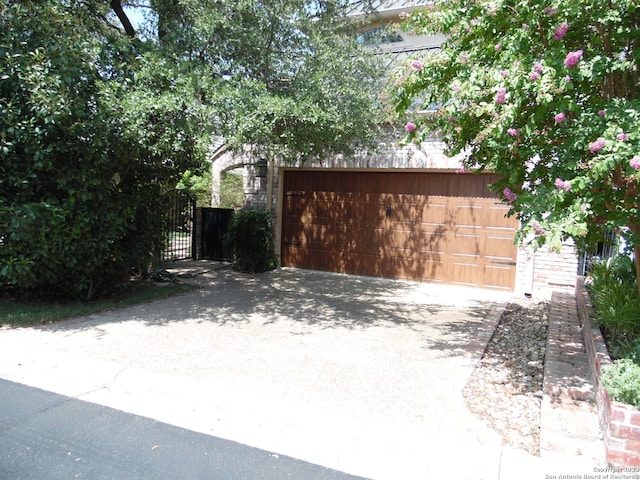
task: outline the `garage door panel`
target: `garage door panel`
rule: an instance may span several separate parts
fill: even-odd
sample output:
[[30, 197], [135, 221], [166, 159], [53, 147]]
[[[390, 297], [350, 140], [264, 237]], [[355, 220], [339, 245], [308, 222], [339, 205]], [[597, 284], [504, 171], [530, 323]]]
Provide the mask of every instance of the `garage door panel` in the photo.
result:
[[410, 257], [404, 256], [399, 256], [391, 257], [383, 267], [381, 272], [385, 277], [409, 279], [412, 280], [440, 280], [444, 279], [444, 269], [441, 257], [437, 255], [432, 255], [427, 257], [421, 256]]
[[456, 204], [454, 220], [456, 225], [465, 226], [471, 226], [482, 225], [485, 217], [483, 216], [485, 208], [481, 205], [470, 202], [465, 202], [457, 205]]
[[507, 217], [510, 208], [500, 203], [494, 202], [485, 209], [486, 222], [488, 227], [499, 229], [504, 229], [514, 231], [517, 229], [517, 222], [514, 221], [516, 217]]
[[434, 203], [425, 204], [422, 209], [422, 215], [419, 220], [423, 223], [433, 223], [441, 225], [444, 225], [452, 221], [453, 213], [447, 208], [447, 204], [442, 199], [434, 200]]
[[479, 257], [482, 252], [482, 248], [483, 238], [478, 234], [463, 234], [455, 233], [452, 245], [452, 250], [454, 254], [473, 255]]
[[283, 203], [282, 264], [286, 265], [349, 273], [509, 289], [514, 287], [516, 247], [512, 244], [518, 221], [514, 218], [504, 218], [510, 208], [487, 190], [487, 185], [496, 179], [490, 175], [458, 175], [446, 173], [404, 172], [288, 171], [283, 176], [283, 186], [286, 196]]
[[293, 267], [311, 269], [327, 270], [331, 271], [330, 254], [326, 250], [307, 248], [309, 247], [300, 247], [295, 245], [282, 250], [282, 260], [285, 264]]
[[515, 278], [510, 282], [505, 284], [504, 279], [506, 277], [513, 278], [509, 275], [511, 270], [510, 266], [487, 265], [485, 269], [483, 285], [481, 286], [492, 288], [496, 288], [508, 290], [512, 290], [515, 286]]
[[455, 261], [455, 260], [450, 263], [450, 272], [449, 283], [472, 286], [479, 286], [482, 269], [482, 266], [473, 262]]
[[495, 258], [506, 258], [513, 259], [515, 262], [516, 249], [514, 245], [514, 236], [510, 237], [487, 235], [484, 247], [485, 256]]
[[445, 253], [448, 243], [447, 239], [450, 233], [437, 228], [432, 231], [421, 231], [417, 234], [416, 249], [420, 252], [434, 252]]

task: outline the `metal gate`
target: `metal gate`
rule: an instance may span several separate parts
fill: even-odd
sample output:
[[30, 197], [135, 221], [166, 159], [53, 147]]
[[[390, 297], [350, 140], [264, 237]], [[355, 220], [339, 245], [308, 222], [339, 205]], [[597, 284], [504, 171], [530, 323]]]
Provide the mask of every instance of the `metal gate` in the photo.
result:
[[164, 197], [166, 207], [165, 214], [165, 242], [161, 257], [161, 261], [175, 261], [193, 258], [195, 249], [194, 223], [195, 201], [188, 193], [180, 190], [173, 190], [166, 193]]
[[202, 208], [202, 223], [201, 246], [202, 257], [206, 259], [217, 260], [231, 260], [231, 255], [224, 249], [224, 237], [228, 230], [229, 224], [234, 213], [234, 209], [210, 208]]

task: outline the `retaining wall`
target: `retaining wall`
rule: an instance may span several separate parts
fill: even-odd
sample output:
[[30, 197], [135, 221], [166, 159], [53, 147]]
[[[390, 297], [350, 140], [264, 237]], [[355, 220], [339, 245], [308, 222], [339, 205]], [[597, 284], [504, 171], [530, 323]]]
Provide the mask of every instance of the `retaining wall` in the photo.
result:
[[615, 466], [640, 467], [640, 409], [628, 405], [613, 401], [606, 390], [601, 384], [600, 379], [602, 368], [612, 362], [607, 350], [601, 331], [595, 324], [595, 314], [584, 284], [584, 279], [579, 277], [576, 286], [576, 297], [585, 348], [586, 348], [590, 367], [595, 382], [596, 396], [601, 432], [603, 433], [607, 462]]

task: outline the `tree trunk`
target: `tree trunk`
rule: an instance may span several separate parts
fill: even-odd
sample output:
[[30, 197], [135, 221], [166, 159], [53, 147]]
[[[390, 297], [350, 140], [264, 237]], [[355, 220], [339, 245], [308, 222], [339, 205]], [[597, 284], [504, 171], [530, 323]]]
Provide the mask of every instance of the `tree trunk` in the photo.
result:
[[640, 295], [640, 246], [634, 246], [634, 261], [635, 265], [637, 282], [639, 295]]

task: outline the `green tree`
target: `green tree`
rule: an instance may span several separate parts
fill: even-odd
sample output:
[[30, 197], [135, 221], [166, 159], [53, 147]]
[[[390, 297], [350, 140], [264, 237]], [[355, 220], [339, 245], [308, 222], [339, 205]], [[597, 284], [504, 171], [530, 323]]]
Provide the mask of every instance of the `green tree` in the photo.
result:
[[[197, 171], [205, 161], [213, 134], [226, 136], [231, 146], [256, 145], [264, 155], [296, 163], [313, 156], [350, 151], [374, 138], [377, 106], [377, 70], [363, 60], [352, 39], [343, 6], [333, 2], [221, 0], [109, 0], [26, 1], [0, 3], [0, 178], [0, 287], [45, 288], [87, 297], [112, 284], [132, 267], [143, 269], [163, 245], [161, 192], [175, 187], [186, 170]], [[144, 36], [138, 36], [123, 7], [130, 4], [142, 6], [150, 12]]]
[[153, 90], [145, 86], [148, 77], [133, 75], [133, 68], [144, 61], [136, 59], [138, 46], [108, 26], [104, 19], [109, 6], [101, 2], [24, 1], [1, 5], [0, 10], [0, 128], [0, 285], [29, 289], [49, 289], [57, 292], [91, 297], [101, 288], [111, 285], [132, 267], [143, 268], [163, 244], [160, 201], [161, 186], [171, 182], [195, 160], [193, 135], [179, 96], [155, 81]]
[[[639, 41], [640, 11], [633, 0], [597, 0], [585, 2], [573, 0], [518, 0], [478, 1], [446, 0], [409, 15], [408, 26], [422, 33], [445, 33], [448, 39], [436, 53], [412, 60], [395, 78], [394, 87], [398, 113], [409, 116], [406, 127], [410, 139], [418, 141], [436, 130], [443, 136], [451, 154], [463, 154], [467, 171], [493, 170], [502, 177], [492, 188], [502, 194], [522, 223], [521, 241], [534, 235], [534, 244], [550, 243], [552, 248], [558, 248], [563, 238], [574, 238], [579, 245], [590, 244], [605, 228], [618, 231], [635, 250], [636, 269], [640, 270], [640, 229], [638, 191], [640, 160]], [[432, 115], [419, 115], [418, 111], [434, 105], [438, 106]]]
[[354, 26], [341, 2], [319, 2], [304, 0], [268, 0], [263, 2], [218, 0], [185, 0], [178, 3], [166, 0], [155, 0], [152, 4], [158, 13], [158, 32], [166, 55], [176, 61], [180, 71], [198, 72], [191, 78], [199, 100], [212, 107], [212, 116], [229, 146], [237, 150], [249, 144], [260, 150], [260, 155], [284, 160], [293, 164], [335, 153], [351, 153], [365, 145], [372, 145], [376, 137], [382, 72], [378, 61], [355, 42]]
[[244, 199], [243, 182], [243, 176], [241, 172], [233, 171], [234, 170], [225, 172], [221, 178], [220, 193], [220, 208], [232, 208], [237, 209], [242, 207]]
[[198, 207], [210, 207], [212, 198], [212, 172], [209, 164], [205, 164], [204, 168], [187, 170], [182, 176], [175, 189], [187, 191], [195, 200]]

